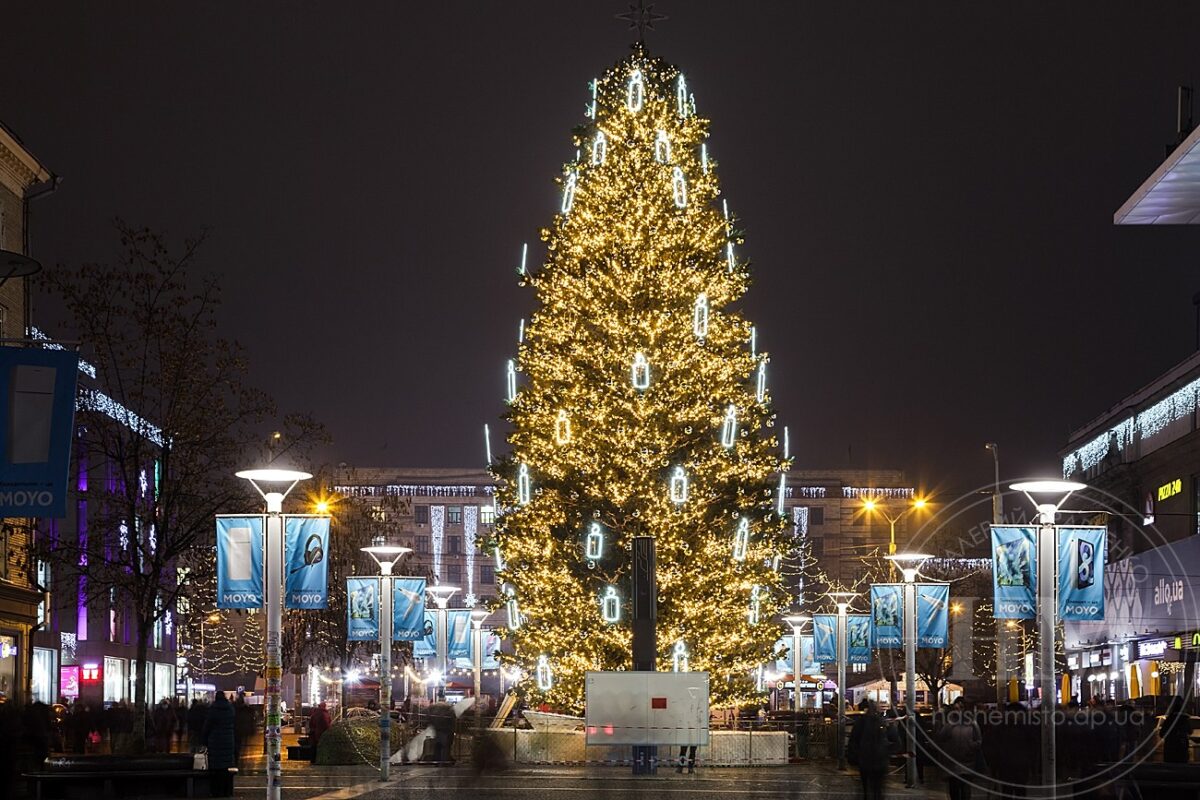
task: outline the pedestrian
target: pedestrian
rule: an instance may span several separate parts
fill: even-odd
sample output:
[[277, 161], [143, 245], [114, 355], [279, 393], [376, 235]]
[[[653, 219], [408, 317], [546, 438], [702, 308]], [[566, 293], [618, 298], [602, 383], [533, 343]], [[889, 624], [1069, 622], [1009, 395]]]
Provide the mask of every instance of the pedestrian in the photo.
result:
[[203, 745], [203, 732], [209, 704], [200, 700], [193, 700], [187, 711], [186, 725], [189, 739], [189, 748], [192, 753], [197, 752]]
[[898, 735], [894, 727], [881, 716], [874, 700], [865, 700], [859, 705], [863, 712], [855, 722], [850, 734], [846, 760], [859, 769], [863, 800], [880, 800], [883, 796], [883, 785], [891, 751], [898, 742]]
[[239, 691], [236, 700], [232, 705], [235, 716], [235, 751], [239, 767], [245, 755], [245, 751], [249, 743], [254, 737], [256, 729], [254, 710], [246, 701], [244, 693]]
[[155, 748], [158, 753], [166, 753], [170, 751], [170, 745], [174, 730], [175, 714], [165, 697], [155, 706], [152, 716]]
[[677, 773], [682, 773], [686, 764], [688, 774], [694, 774], [695, 770], [697, 745], [683, 745], [680, 747], [679, 762], [677, 766]]
[[429, 706], [426, 712], [434, 732], [434, 761], [439, 765], [451, 765], [451, 751], [455, 729], [456, 717], [453, 707], [442, 699]]
[[1192, 729], [1192, 723], [1189, 715], [1185, 712], [1183, 697], [1173, 696], [1170, 701], [1167, 711], [1163, 718], [1159, 728], [1159, 734], [1163, 741], [1163, 763], [1188, 763], [1190, 759], [1190, 737]]
[[207, 714], [203, 730], [203, 739], [207, 750], [211, 797], [231, 797], [233, 793], [233, 773], [229, 770], [235, 766], [235, 714], [233, 706], [228, 701], [223, 692], [217, 692]]
[[310, 745], [315, 753], [323, 734], [329, 729], [331, 722], [326, 703], [323, 701], [315, 708], [310, 711], [308, 736]]
[[982, 746], [982, 734], [978, 725], [968, 713], [965, 702], [961, 696], [956, 698], [949, 711], [945, 715], [943, 724], [935, 735], [945, 759], [942, 765], [947, 776], [949, 800], [970, 800], [970, 785], [968, 776], [975, 772]]

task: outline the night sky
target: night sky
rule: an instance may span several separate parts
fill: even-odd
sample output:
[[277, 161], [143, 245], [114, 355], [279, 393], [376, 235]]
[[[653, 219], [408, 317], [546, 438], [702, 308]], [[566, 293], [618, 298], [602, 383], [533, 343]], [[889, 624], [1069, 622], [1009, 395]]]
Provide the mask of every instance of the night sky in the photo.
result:
[[[730, 205], [744, 222], [754, 284], [744, 304], [772, 358], [771, 389], [801, 467], [902, 467], [925, 486], [966, 488], [989, 482], [993, 465], [983, 443], [998, 441], [1005, 475], [1056, 474], [1065, 435], [1186, 356], [1194, 346], [1193, 292], [1200, 289], [1200, 228], [1114, 228], [1111, 215], [1161, 161], [1175, 128], [1175, 86], [1200, 80], [1200, 10], [1195, 3], [750, 3], [661, 1], [656, 8], [672, 17], [647, 36], [650, 50], [684, 69], [701, 114], [713, 120], [710, 142]], [[482, 425], [503, 413], [503, 361], [515, 351], [517, 322], [532, 309], [532, 294], [514, 285], [521, 242], [536, 242], [560, 201], [552, 179], [573, 152], [569, 131], [582, 120], [588, 80], [627, 54], [632, 35], [614, 18], [622, 3], [540, 0], [520, 3], [25, 3], [6, 6], [0, 116], [63, 182], [58, 192], [34, 205], [33, 254], [47, 265], [111, 259], [117, 251], [114, 216], [180, 237], [211, 229], [203, 263], [225, 280], [224, 333], [248, 345], [256, 381], [288, 407], [314, 411], [337, 439], [329, 457], [364, 466], [483, 466]], [[56, 309], [41, 301], [38, 322], [52, 330]]]

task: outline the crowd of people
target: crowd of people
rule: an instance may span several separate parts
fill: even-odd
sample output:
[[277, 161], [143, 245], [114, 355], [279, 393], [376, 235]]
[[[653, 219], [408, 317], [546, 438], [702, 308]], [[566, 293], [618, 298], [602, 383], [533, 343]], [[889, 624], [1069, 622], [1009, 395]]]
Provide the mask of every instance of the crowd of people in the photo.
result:
[[[948, 800], [970, 800], [973, 786], [999, 787], [1006, 796], [1024, 797], [1027, 787], [1040, 782], [1041, 738], [1039, 713], [1023, 703], [1010, 703], [999, 708], [971, 709], [961, 697], [935, 714], [917, 714], [915, 747], [909, 745], [905, 717], [892, 709], [882, 714], [873, 701], [863, 700], [852, 724], [847, 745], [847, 760], [859, 770], [864, 800], [881, 800], [887, 770], [907, 758], [914, 758], [918, 782], [924, 785], [928, 769], [934, 765], [945, 778]], [[1154, 707], [1094, 698], [1087, 703], [1068, 702], [1056, 719], [1057, 782], [1083, 786], [1106, 775], [1104, 765], [1159, 760], [1166, 763], [1187, 763], [1190, 759], [1191, 720], [1182, 698], [1173, 697], [1162, 715], [1156, 714]]]

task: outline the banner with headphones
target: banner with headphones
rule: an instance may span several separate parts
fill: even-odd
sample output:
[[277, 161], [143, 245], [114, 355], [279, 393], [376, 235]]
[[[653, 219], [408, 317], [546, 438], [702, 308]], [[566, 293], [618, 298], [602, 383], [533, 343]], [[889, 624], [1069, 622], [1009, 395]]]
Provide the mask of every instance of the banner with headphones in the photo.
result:
[[260, 609], [264, 603], [263, 548], [264, 520], [262, 516], [231, 516], [221, 515], [216, 518], [217, 590], [216, 607], [222, 609]]
[[285, 520], [285, 560], [286, 570], [285, 607], [291, 609], [323, 609], [327, 607], [328, 594], [327, 587], [330, 516], [286, 515]]
[[413, 646], [413, 656], [420, 658], [427, 658], [435, 656], [437, 651], [436, 644], [436, 626], [435, 612], [425, 611], [421, 637], [415, 640]]

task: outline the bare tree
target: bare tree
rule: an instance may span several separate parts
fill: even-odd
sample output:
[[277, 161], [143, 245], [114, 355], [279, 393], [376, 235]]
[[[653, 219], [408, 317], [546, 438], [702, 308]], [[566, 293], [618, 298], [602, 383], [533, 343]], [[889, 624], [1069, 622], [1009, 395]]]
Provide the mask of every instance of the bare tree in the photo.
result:
[[[50, 557], [81, 574], [91, 596], [110, 601], [110, 592], [129, 609], [134, 623], [137, 665], [143, 669], [156, 626], [201, 582], [213, 563], [213, 514], [252, 507], [254, 501], [233, 474], [265, 442], [262, 426], [276, 414], [269, 396], [247, 384], [247, 364], [239, 345], [218, 335], [216, 317], [220, 292], [215, 276], [197, 276], [195, 268], [202, 237], [173, 251], [159, 235], [117, 223], [123, 254], [115, 264], [93, 264], [51, 272], [45, 283], [61, 299], [68, 316], [61, 333], [82, 342], [82, 352], [95, 369], [95, 385], [81, 388], [78, 421], [84, 430], [77, 455], [91, 474], [102, 477], [97, 491], [88, 493], [88, 531], [84, 539], [59, 541]], [[320, 437], [322, 429], [305, 416], [291, 416], [284, 425], [293, 448], [300, 448]], [[146, 681], [135, 681], [135, 749], [143, 746]]]

